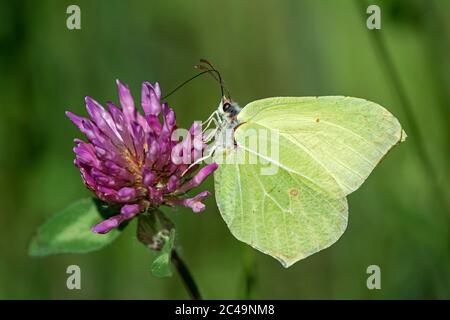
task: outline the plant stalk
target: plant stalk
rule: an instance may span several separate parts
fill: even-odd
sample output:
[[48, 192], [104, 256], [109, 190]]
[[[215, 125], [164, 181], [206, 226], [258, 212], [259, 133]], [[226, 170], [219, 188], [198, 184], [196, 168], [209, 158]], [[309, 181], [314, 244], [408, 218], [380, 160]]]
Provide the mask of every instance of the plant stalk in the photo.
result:
[[178, 254], [175, 248], [172, 252], [171, 260], [181, 278], [186, 289], [192, 300], [202, 300], [202, 298], [198, 288], [189, 270], [186, 265]]
[[[382, 62], [386, 72], [398, 97], [411, 133], [414, 139], [411, 139], [415, 147], [420, 162], [424, 170], [429, 176], [431, 186], [442, 208], [447, 215], [450, 210], [446, 192], [442, 188], [440, 183], [439, 174], [435, 168], [432, 160], [425, 147], [425, 140], [421, 134], [419, 124], [415, 117], [412, 105], [400, 78], [393, 59], [382, 36], [379, 32], [371, 32], [371, 38]], [[368, 1], [356, 1], [358, 8], [364, 10], [368, 5]]]

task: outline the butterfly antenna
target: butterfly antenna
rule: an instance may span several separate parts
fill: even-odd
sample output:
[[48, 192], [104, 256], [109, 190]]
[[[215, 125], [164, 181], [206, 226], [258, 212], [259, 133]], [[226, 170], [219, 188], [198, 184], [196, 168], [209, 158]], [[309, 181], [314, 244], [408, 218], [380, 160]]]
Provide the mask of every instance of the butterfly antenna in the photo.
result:
[[177, 91], [190, 82], [198, 77], [199, 77], [202, 75], [210, 72], [210, 70], [206, 70], [208, 71], [204, 71], [197, 74], [188, 79], [176, 87], [167, 94], [161, 98], [162, 100], [165, 99], [170, 96]]
[[204, 72], [207, 72], [213, 79], [219, 83], [221, 92], [221, 98], [224, 94], [224, 88], [222, 84], [221, 83], [221, 78], [217, 70], [214, 70], [201, 65], [197, 65], [193, 67], [199, 70], [204, 70]]
[[[194, 68], [201, 70], [203, 71], [193, 76], [182, 83], [176, 87], [171, 91], [169, 93], [162, 97], [162, 99], [165, 99], [170, 96], [184, 86], [193, 80], [205, 74], [209, 74], [210, 75], [219, 83], [221, 92], [221, 97], [225, 96], [224, 95], [224, 89], [231, 100], [231, 98], [229, 92], [226, 88], [222, 79], [220, 72], [216, 69], [214, 67], [208, 60], [204, 59], [200, 59], [201, 64], [194, 66]], [[203, 65], [206, 64], [207, 66]]]
[[213, 65], [209, 60], [205, 59], [200, 59], [200, 64], [194, 67], [200, 70], [208, 70], [208, 68], [211, 72], [210, 75], [218, 82], [221, 87], [221, 92], [223, 98], [224, 95], [224, 91], [225, 91], [227, 95], [231, 100], [231, 96], [230, 93], [225, 84], [225, 83], [222, 78], [220, 73]]

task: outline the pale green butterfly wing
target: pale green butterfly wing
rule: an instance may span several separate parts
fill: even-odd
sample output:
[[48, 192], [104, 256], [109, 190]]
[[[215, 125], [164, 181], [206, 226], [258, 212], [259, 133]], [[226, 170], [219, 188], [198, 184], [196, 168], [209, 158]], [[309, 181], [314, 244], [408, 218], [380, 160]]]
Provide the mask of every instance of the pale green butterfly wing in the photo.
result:
[[[344, 97], [322, 97], [318, 98], [272, 98], [255, 101], [246, 106], [237, 117], [241, 125], [235, 128], [234, 137], [238, 148], [224, 151], [230, 157], [243, 156], [245, 161], [227, 161], [221, 164], [215, 174], [216, 199], [221, 213], [232, 233], [236, 238], [277, 259], [286, 267], [334, 243], [344, 232], [347, 221], [347, 204], [345, 196], [358, 188], [385, 154], [396, 144], [404, 140], [406, 136], [397, 120], [385, 109], [377, 104], [360, 99]], [[270, 165], [277, 169], [273, 175], [261, 173]], [[257, 164], [249, 161], [253, 156], [259, 160]], [[250, 142], [256, 135], [258, 144]], [[277, 133], [275, 137], [261, 132]], [[267, 147], [261, 151], [261, 143]], [[279, 151], [274, 154], [272, 147]]]
[[[333, 244], [343, 233], [347, 225], [347, 202], [345, 197], [339, 199], [317, 192], [306, 184], [301, 176], [280, 168], [275, 175], [260, 175], [262, 166], [258, 164], [240, 164], [226, 161], [215, 171], [215, 184], [216, 200], [220, 211], [231, 232], [237, 239], [250, 245], [256, 249], [277, 259], [286, 267], [312, 254]], [[234, 150], [228, 150], [229, 155], [244, 154], [248, 156], [248, 152], [240, 148]]]
[[[351, 97], [331, 96], [329, 97], [295, 97], [271, 98], [254, 101], [246, 106], [238, 115], [238, 120], [245, 124], [236, 129], [236, 140], [238, 144], [242, 142], [246, 130], [250, 128], [257, 129], [277, 130], [279, 134], [280, 154], [281, 164], [296, 172], [300, 172], [314, 184], [317, 190], [322, 189], [336, 197], [342, 197], [356, 190], [365, 180], [373, 169], [392, 147], [405, 139], [406, 135], [398, 121], [389, 111], [379, 105], [369, 101]], [[249, 150], [255, 152], [259, 150]]]

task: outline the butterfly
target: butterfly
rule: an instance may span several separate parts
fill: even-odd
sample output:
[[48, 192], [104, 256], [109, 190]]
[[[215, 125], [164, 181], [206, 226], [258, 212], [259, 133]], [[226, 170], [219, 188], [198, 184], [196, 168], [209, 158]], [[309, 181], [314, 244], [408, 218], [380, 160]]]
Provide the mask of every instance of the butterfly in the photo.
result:
[[391, 148], [405, 140], [407, 136], [399, 122], [389, 111], [377, 104], [363, 99], [340, 96], [318, 97], [275, 97], [254, 101], [241, 108], [233, 101], [224, 97], [211, 119], [215, 118], [216, 128], [214, 136], [212, 160], [220, 164], [214, 174], [215, 196], [220, 213], [234, 237], [258, 250], [275, 258], [286, 268], [298, 261], [332, 245], [341, 237], [347, 227], [348, 217], [347, 195], [358, 189]]
[[[358, 189], [377, 165], [393, 147], [406, 140], [407, 136], [399, 122], [388, 110], [378, 104], [359, 98], [340, 96], [302, 97], [274, 97], [254, 101], [241, 108], [230, 96], [224, 85], [221, 75], [207, 59], [200, 59], [201, 64], [194, 67], [203, 71], [175, 88], [169, 95], [185, 84], [203, 74], [210, 74], [220, 85], [222, 98], [218, 107], [204, 123], [202, 142], [208, 144], [206, 155], [195, 161], [193, 165], [203, 161], [215, 162], [220, 165], [214, 173], [215, 198], [220, 214], [234, 237], [260, 251], [275, 258], [286, 268], [303, 259], [334, 244], [346, 230], [348, 219], [348, 209], [347, 196]], [[214, 128], [207, 132], [212, 123]]]

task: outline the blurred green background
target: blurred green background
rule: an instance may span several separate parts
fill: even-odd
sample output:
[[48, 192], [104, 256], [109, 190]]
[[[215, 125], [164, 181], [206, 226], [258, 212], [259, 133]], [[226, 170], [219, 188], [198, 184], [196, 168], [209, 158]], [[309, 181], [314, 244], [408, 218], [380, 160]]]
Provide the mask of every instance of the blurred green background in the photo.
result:
[[[65, 255], [39, 259], [28, 258], [26, 251], [27, 244], [37, 226], [53, 213], [74, 200], [88, 195], [73, 164], [73, 138], [82, 136], [63, 114], [66, 109], [85, 115], [83, 96], [89, 95], [101, 102], [117, 101], [116, 77], [129, 84], [136, 99], [140, 99], [140, 83], [145, 80], [159, 81], [165, 93], [195, 73], [192, 67], [202, 57], [210, 59], [222, 73], [235, 99], [243, 105], [255, 99], [272, 96], [347, 95], [365, 98], [380, 103], [397, 116], [409, 134], [408, 140], [389, 154], [360, 189], [349, 197], [350, 212], [348, 230], [335, 245], [285, 269], [274, 259], [248, 248], [233, 238], [219, 214], [212, 196], [207, 202], [208, 209], [199, 215], [183, 209], [165, 210], [176, 222], [182, 255], [192, 272], [205, 298], [246, 298], [246, 281], [243, 263], [250, 256], [253, 281], [250, 298], [279, 299], [341, 298], [345, 299], [450, 298], [449, 159], [450, 153], [450, 0], [410, 0], [370, 1], [381, 6], [382, 30], [373, 32], [366, 28], [366, 2], [357, 0], [227, 1], [118, 1], [12, 1], [0, 0], [0, 299], [75, 299], [79, 298], [132, 299], [188, 298], [179, 278], [157, 279], [149, 273], [153, 254], [135, 240], [135, 221], [117, 241], [102, 251], [84, 255]], [[195, 120], [205, 119], [217, 106], [219, 99], [217, 84], [207, 77], [195, 81], [167, 99], [177, 113], [179, 125], [186, 128]], [[82, 290], [69, 291], [66, 287], [66, 267], [71, 264], [80, 265], [82, 272]], [[382, 290], [368, 290], [366, 268], [371, 264], [380, 265], [382, 274]], [[66, 9], [72, 3], [81, 7], [81, 30], [67, 30]], [[206, 184], [212, 191], [212, 178]]]

